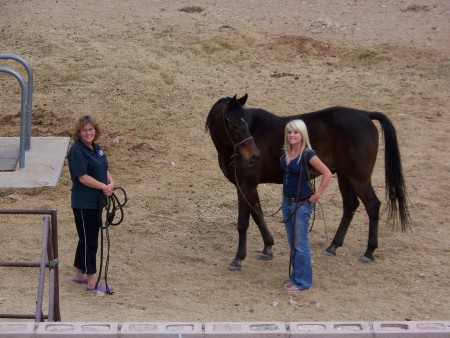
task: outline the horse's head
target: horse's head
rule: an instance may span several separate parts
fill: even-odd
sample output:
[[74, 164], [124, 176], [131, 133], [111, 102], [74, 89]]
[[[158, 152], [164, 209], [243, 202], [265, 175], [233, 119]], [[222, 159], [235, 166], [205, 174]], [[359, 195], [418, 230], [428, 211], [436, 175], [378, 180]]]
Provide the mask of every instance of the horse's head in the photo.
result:
[[260, 157], [260, 150], [258, 149], [250, 132], [249, 127], [250, 118], [243, 107], [247, 101], [248, 95], [246, 94], [237, 100], [236, 95], [225, 103], [223, 110], [223, 116], [224, 126], [229, 142], [231, 142], [234, 148], [234, 153], [241, 155], [244, 160], [250, 165], [256, 164]]

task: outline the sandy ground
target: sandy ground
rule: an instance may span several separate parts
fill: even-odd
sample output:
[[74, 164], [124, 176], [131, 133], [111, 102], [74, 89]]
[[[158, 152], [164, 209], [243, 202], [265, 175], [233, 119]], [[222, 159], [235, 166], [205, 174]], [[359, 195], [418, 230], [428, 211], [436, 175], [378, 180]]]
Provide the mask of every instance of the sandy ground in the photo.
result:
[[[70, 179], [66, 165], [57, 186], [32, 189], [0, 189], [0, 207], [6, 209], [58, 209], [59, 233], [61, 313], [63, 321], [255, 321], [446, 320], [450, 319], [449, 286], [450, 219], [449, 206], [450, 58], [450, 3], [446, 0], [417, 1], [321, 0], [246, 1], [226, 0], [120, 1], [0, 0], [0, 52], [22, 55], [34, 70], [33, 136], [69, 136], [76, 116], [91, 112], [105, 129], [100, 144], [105, 148], [116, 183], [125, 188], [129, 196], [124, 222], [111, 230], [111, 251], [109, 281], [117, 290], [113, 296], [97, 297], [71, 282], [76, 236], [70, 205]], [[367, 217], [363, 209], [359, 209], [345, 241], [336, 258], [322, 255], [333, 236], [341, 215], [341, 198], [334, 178], [322, 201], [324, 215], [317, 218], [311, 236], [315, 282], [313, 288], [301, 294], [286, 294], [282, 286], [288, 275], [288, 249], [280, 215], [267, 219], [275, 239], [274, 259], [268, 263], [256, 260], [256, 251], [263, 243], [253, 222], [249, 231], [249, 253], [240, 272], [233, 273], [226, 271], [237, 247], [235, 188], [222, 176], [217, 163], [215, 149], [203, 126], [209, 110], [220, 97], [249, 94], [248, 106], [264, 108], [282, 116], [340, 105], [385, 112], [397, 128], [410, 204], [412, 230], [405, 233], [387, 226], [385, 213], [380, 224], [379, 245], [373, 265], [358, 262], [366, 247]], [[6, 261], [35, 260], [39, 257], [42, 220], [39, 216], [0, 216], [0, 258]], [[0, 283], [0, 312], [33, 313], [38, 273], [34, 270], [2, 268]], [[0, 74], [0, 136], [19, 136], [20, 95], [16, 79]], [[266, 185], [259, 187], [263, 206], [267, 215], [279, 209], [281, 186]], [[372, 179], [381, 200], [385, 201], [382, 150]]]

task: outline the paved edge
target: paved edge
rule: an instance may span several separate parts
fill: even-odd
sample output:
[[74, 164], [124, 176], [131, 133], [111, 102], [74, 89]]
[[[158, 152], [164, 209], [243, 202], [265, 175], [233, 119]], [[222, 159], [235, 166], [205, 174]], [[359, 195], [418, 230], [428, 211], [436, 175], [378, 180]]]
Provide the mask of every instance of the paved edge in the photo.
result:
[[446, 338], [450, 337], [450, 321], [402, 321], [350, 322], [278, 322], [273, 322], [136, 322], [94, 322], [90, 323], [80, 322], [0, 322], [0, 337], [20, 338], [29, 337], [72, 337], [76, 336], [85, 337], [124, 337], [128, 338], [145, 337], [204, 337], [208, 336], [227, 337], [329, 337], [378, 337], [389, 338], [412, 337]]
[[[0, 172], [0, 188], [33, 188], [45, 186], [56, 186], [61, 175], [69, 144], [70, 137], [31, 137], [30, 150], [25, 152], [25, 167], [14, 171]], [[0, 144], [19, 142], [19, 137], [0, 137]]]

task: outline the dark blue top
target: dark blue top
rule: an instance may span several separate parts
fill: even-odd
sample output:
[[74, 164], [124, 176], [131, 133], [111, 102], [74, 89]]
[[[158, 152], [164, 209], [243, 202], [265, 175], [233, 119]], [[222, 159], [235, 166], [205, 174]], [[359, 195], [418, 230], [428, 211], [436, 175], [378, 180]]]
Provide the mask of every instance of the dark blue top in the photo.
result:
[[[294, 159], [287, 166], [286, 161], [286, 155], [284, 152], [280, 161], [280, 166], [284, 174], [283, 179], [283, 196], [291, 198], [296, 198], [299, 185], [299, 176], [301, 172], [301, 177], [300, 190], [298, 194], [298, 198], [301, 199], [306, 197], [312, 194], [313, 192], [308, 183], [308, 176], [306, 164], [304, 154], [301, 158], [300, 162], [298, 162], [298, 157]], [[317, 156], [314, 150], [309, 149], [304, 151], [308, 164], [312, 157]]]
[[99, 206], [99, 200], [103, 192], [99, 189], [91, 188], [81, 183], [78, 178], [86, 174], [107, 185], [107, 180], [108, 162], [105, 154], [99, 145], [93, 142], [93, 151], [80, 140], [72, 145], [69, 151], [68, 156], [69, 169], [71, 178], [73, 185], [71, 191], [71, 202], [72, 208], [79, 209], [97, 209]]

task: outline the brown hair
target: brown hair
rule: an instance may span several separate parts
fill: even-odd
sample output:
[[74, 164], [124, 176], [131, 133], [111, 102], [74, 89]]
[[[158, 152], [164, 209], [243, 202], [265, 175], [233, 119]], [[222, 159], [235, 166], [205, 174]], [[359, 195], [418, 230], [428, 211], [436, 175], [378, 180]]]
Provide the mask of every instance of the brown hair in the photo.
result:
[[74, 141], [78, 141], [80, 138], [80, 132], [82, 128], [89, 124], [95, 129], [95, 133], [94, 142], [100, 137], [101, 133], [101, 131], [97, 123], [94, 118], [89, 115], [84, 115], [86, 116], [81, 116], [77, 121], [74, 128], [73, 137]]

